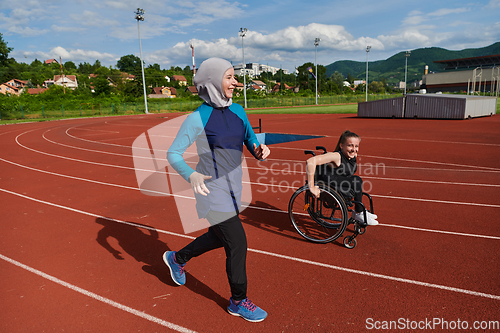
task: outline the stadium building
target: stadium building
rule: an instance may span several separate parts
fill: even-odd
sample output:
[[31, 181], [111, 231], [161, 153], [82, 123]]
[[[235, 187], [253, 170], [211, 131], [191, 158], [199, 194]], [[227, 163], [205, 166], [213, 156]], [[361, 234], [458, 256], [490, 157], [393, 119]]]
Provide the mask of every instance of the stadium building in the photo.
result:
[[428, 73], [427, 66], [422, 79], [422, 83], [419, 89], [426, 89], [427, 93], [446, 92], [452, 92], [487, 93], [494, 92], [498, 94], [500, 77], [500, 55], [490, 55], [485, 56], [446, 60], [433, 61], [443, 66], [443, 72], [435, 73]]

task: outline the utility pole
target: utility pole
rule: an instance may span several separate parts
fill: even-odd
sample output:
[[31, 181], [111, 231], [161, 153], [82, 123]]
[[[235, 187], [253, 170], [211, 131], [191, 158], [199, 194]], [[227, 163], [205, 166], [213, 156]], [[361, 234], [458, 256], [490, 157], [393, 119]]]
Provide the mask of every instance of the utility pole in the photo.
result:
[[317, 69], [317, 46], [319, 45], [320, 39], [321, 38], [315, 38], [314, 44], [315, 46], [315, 78], [316, 84], [315, 82], [316, 88], [315, 96], [316, 98], [316, 105], [318, 105], [318, 86]]
[[245, 59], [244, 54], [245, 56], [244, 49], [244, 38], [248, 29], [246, 28], [240, 28], [240, 35], [242, 38], [242, 46], [243, 64], [243, 68], [244, 72], [243, 77], [244, 75], [244, 89], [243, 87], [244, 93], [244, 107], [246, 110], [247, 106], [246, 89], [246, 68]]
[[64, 83], [65, 83], [62, 64], [62, 59], [60, 56], [60, 65], [61, 75], [61, 79], [63, 88], [63, 92], [65, 95], [65, 87]]
[[371, 48], [371, 46], [367, 46], [366, 49], [366, 78], [365, 95], [365, 102], [367, 101], [368, 91], [368, 54]]
[[410, 55], [411, 51], [406, 51], [405, 56], [405, 80], [404, 95], [406, 95], [406, 92], [407, 88], [406, 90], [407, 80], [407, 60]]
[[143, 87], [144, 97], [145, 109], [145, 113], [148, 114], [147, 98], [146, 93], [145, 77], [144, 72], [144, 67], [142, 55], [142, 47], [141, 43], [140, 32], [139, 21], [144, 21], [144, 15], [145, 11], [143, 9], [137, 8], [137, 10], [135, 13], [136, 15], [135, 19], [137, 20], [138, 26], [138, 32], [140, 48], [140, 55], [142, 74]]
[[193, 78], [195, 75], [195, 61], [194, 50], [194, 46], [191, 42], [190, 46], [192, 50], [192, 55], [193, 71]]

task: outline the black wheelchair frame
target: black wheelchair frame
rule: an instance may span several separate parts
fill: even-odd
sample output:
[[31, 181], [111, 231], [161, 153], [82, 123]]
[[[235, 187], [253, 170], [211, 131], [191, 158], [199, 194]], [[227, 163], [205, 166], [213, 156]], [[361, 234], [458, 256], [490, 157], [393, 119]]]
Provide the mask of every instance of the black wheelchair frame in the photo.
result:
[[[314, 197], [309, 190], [309, 186], [306, 179], [305, 185], [296, 190], [290, 199], [288, 207], [288, 212], [291, 223], [299, 234], [306, 239], [313, 242], [321, 243], [325, 243], [333, 241], [341, 237], [350, 224], [354, 224], [354, 230], [353, 234], [344, 238], [343, 241], [344, 246], [350, 249], [354, 248], [357, 244], [356, 239], [357, 236], [365, 233], [367, 225], [366, 206], [361, 202], [355, 201], [352, 196], [341, 192], [325, 183], [317, 180], [319, 165], [316, 169], [315, 182], [320, 188], [320, 194], [318, 198]], [[365, 223], [358, 221], [349, 216], [353, 211], [354, 204], [362, 205]], [[368, 193], [363, 192], [362, 195], [368, 198], [370, 206], [370, 212], [373, 213], [373, 201], [371, 197]], [[323, 146], [316, 146], [316, 150], [322, 150], [324, 155], [327, 151]], [[304, 154], [316, 155], [312, 150], [306, 150]]]

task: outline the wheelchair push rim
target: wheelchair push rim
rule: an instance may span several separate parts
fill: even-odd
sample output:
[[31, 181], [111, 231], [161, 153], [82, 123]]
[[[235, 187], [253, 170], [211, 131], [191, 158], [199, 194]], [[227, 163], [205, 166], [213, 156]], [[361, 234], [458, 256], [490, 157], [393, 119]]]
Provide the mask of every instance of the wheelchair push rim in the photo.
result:
[[320, 190], [320, 194], [319, 198], [315, 198], [311, 193], [307, 184], [298, 189], [292, 196], [289, 202], [288, 212], [291, 223], [299, 234], [306, 239], [313, 242], [322, 243], [330, 242], [340, 237], [346, 229], [348, 222], [348, 210], [342, 197], [335, 191], [322, 183], [318, 183]]

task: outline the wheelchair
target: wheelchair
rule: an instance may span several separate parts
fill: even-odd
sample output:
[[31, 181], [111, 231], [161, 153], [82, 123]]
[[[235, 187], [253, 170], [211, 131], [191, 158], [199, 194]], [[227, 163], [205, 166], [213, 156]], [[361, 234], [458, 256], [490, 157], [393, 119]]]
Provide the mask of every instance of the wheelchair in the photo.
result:
[[[349, 225], [354, 224], [354, 233], [343, 238], [343, 243], [345, 247], [351, 249], [357, 245], [356, 237], [365, 233], [367, 225], [366, 207], [362, 202], [354, 201], [353, 193], [339, 190], [331, 187], [325, 182], [319, 180], [320, 166], [316, 166], [315, 181], [320, 190], [320, 194], [318, 198], [312, 195], [306, 180], [305, 184], [294, 192], [290, 199], [288, 207], [288, 213], [291, 223], [299, 234], [309, 241], [319, 243], [325, 243], [334, 241], [343, 235]], [[364, 222], [356, 221], [351, 217], [355, 203], [363, 206]], [[373, 213], [373, 201], [371, 197], [368, 193], [363, 192], [363, 197], [367, 197], [370, 207], [370, 212]], [[316, 150], [323, 150], [323, 154], [327, 152], [325, 148], [317, 145]], [[305, 154], [316, 155], [312, 150], [305, 150]]]

